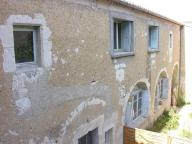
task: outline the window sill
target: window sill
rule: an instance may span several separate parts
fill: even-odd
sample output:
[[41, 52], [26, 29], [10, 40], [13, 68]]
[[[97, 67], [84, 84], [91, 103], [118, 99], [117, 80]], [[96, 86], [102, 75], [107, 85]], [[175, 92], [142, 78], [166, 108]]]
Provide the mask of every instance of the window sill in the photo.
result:
[[156, 53], [161, 51], [158, 49], [148, 49], [148, 53]]
[[144, 117], [142, 114], [141, 116], [130, 122], [128, 126], [134, 128], [138, 127], [143, 123], [144, 123], [147, 118], [148, 117]]
[[22, 63], [16, 64], [16, 72], [23, 72], [32, 71], [38, 68], [38, 65], [36, 63], [32, 62], [27, 62], [29, 63]]
[[129, 56], [134, 56], [135, 54], [135, 52], [112, 52], [111, 57], [113, 58], [117, 58]]

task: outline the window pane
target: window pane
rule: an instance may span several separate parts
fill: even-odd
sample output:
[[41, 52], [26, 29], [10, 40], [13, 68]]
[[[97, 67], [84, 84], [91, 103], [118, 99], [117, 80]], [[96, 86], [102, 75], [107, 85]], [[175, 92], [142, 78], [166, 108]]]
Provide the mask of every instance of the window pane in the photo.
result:
[[86, 135], [82, 137], [78, 140], [78, 144], [87, 144], [86, 141], [87, 141], [86, 138], [87, 140], [87, 135]]
[[149, 45], [151, 49], [157, 49], [158, 47], [158, 27], [156, 26], [150, 26], [149, 29]]
[[30, 62], [34, 61], [34, 57], [33, 42], [33, 32], [31, 31], [14, 31], [14, 43], [15, 57], [16, 63]]
[[134, 120], [137, 116], [137, 101], [134, 101], [133, 104], [133, 118]]
[[117, 40], [116, 35], [117, 37], [116, 31], [116, 27], [117, 23], [115, 21], [114, 23], [114, 49], [117, 49]]
[[132, 51], [133, 43], [133, 22], [131, 21], [126, 21], [116, 20], [113, 25], [114, 29], [113, 28], [114, 34], [113, 32], [114, 36], [113, 34], [114, 40], [114, 49], [117, 50], [118, 50], [122, 52], [130, 52]]
[[105, 144], [112, 144], [113, 140], [112, 138], [113, 138], [112, 134], [113, 130], [111, 129], [106, 132], [105, 133]]
[[121, 23], [118, 23], [118, 49], [121, 49]]

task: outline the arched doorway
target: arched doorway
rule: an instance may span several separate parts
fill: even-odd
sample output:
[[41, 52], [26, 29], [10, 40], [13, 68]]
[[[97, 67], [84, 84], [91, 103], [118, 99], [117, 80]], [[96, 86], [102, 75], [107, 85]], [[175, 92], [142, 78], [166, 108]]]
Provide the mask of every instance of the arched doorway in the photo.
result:
[[177, 104], [178, 91], [179, 81], [179, 70], [178, 65], [175, 65], [173, 70], [172, 77], [171, 92], [171, 106], [176, 106]]
[[149, 112], [150, 98], [150, 94], [148, 88], [144, 82], [138, 82], [135, 86], [131, 93], [127, 103], [126, 111], [125, 116], [125, 124], [128, 126], [135, 127], [139, 127], [139, 124], [142, 122], [143, 118], [148, 116]]
[[164, 71], [162, 71], [159, 76], [158, 79], [158, 80], [156, 84], [155, 96], [154, 107], [154, 112], [156, 112], [158, 110], [159, 106], [163, 104], [163, 101], [167, 99], [168, 98], [169, 90], [169, 80], [166, 72]]

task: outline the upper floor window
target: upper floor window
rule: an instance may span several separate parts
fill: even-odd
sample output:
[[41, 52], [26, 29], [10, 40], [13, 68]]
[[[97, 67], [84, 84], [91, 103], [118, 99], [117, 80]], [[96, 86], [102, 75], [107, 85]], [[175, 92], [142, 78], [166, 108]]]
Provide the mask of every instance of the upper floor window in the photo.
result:
[[113, 32], [112, 30], [113, 38], [113, 56], [121, 56], [130, 55], [134, 51], [133, 47], [134, 41], [134, 34], [133, 21], [118, 19], [114, 18], [116, 19], [113, 19]]
[[37, 49], [36, 40], [36, 33], [35, 29], [31, 27], [19, 28], [15, 27], [14, 30], [13, 34], [14, 38], [14, 43], [15, 59], [16, 63], [22, 63], [31, 62], [35, 62], [36, 60], [36, 47]]
[[154, 50], [158, 50], [159, 48], [159, 27], [157, 26], [149, 26], [149, 49], [153, 51]]
[[[9, 23], [5, 24], [2, 28], [0, 26], [0, 31], [4, 33], [6, 33], [0, 38], [3, 44], [4, 53], [3, 62], [3, 66], [4, 72], [16, 72], [14, 71], [22, 72], [34, 70], [38, 67], [46, 68], [50, 68], [52, 64], [52, 47], [51, 32], [47, 24], [43, 15], [41, 14], [35, 14], [34, 17], [30, 17], [27, 15], [11, 15], [8, 19]], [[40, 16], [43, 19], [39, 20]]]
[[170, 31], [169, 36], [169, 48], [173, 48], [173, 35]]

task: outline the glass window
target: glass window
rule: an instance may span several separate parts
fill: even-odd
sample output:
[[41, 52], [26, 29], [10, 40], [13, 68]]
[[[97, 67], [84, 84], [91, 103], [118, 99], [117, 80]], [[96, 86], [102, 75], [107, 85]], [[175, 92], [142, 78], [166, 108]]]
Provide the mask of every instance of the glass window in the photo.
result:
[[157, 26], [149, 26], [149, 48], [152, 49], [158, 49], [159, 43], [159, 27]]
[[98, 129], [94, 129], [93, 131], [90, 131], [85, 135], [78, 139], [78, 144], [98, 144]]
[[113, 46], [114, 45], [113, 49], [116, 51], [123, 52], [129, 52], [133, 51], [133, 22], [131, 21], [116, 20], [114, 21], [113, 30], [114, 37], [114, 42]]
[[35, 58], [34, 51], [34, 31], [32, 30], [16, 30], [13, 32], [14, 38], [14, 43], [15, 59], [16, 63], [17, 63], [34, 62]]
[[133, 120], [140, 116], [142, 113], [142, 97], [143, 99], [142, 94], [142, 90], [141, 92], [140, 90], [136, 92], [133, 96]]
[[113, 129], [112, 128], [110, 129], [106, 132], [105, 133], [105, 144], [113, 144]]

